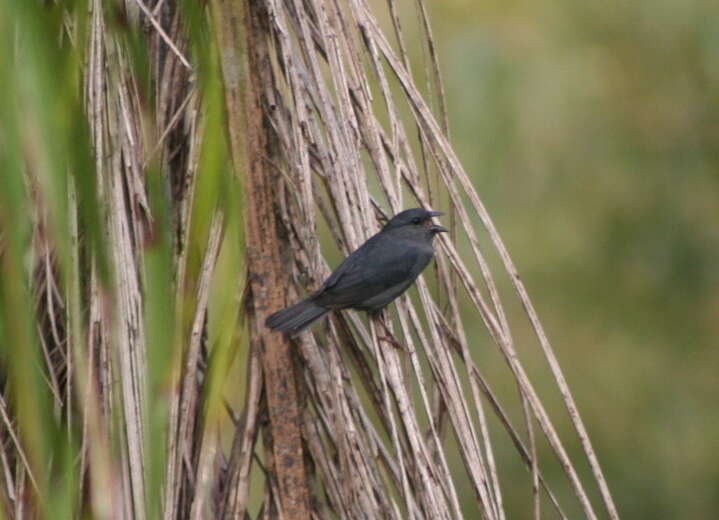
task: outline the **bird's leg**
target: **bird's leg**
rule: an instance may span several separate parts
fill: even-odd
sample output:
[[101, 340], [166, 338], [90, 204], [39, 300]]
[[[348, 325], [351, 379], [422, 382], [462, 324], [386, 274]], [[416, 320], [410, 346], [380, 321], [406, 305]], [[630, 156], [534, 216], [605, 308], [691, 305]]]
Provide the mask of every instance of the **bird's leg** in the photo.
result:
[[383, 329], [384, 329], [385, 335], [377, 337], [380, 343], [384, 342], [388, 343], [395, 348], [400, 350], [404, 350], [403, 346], [394, 338], [385, 320], [387, 316], [385, 312], [379, 310], [374, 316], [377, 322], [381, 324]]

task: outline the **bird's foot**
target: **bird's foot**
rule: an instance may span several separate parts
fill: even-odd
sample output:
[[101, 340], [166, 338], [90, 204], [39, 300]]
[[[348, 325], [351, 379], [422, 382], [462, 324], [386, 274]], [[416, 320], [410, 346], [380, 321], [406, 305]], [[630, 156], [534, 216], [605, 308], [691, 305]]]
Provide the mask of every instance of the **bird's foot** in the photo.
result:
[[404, 349], [402, 345], [391, 336], [387, 335], [388, 336], [382, 336], [378, 337], [378, 341], [381, 343], [388, 343], [393, 347], [399, 350], [403, 351]]
[[383, 314], [383, 309], [378, 311], [371, 314], [371, 315], [381, 327], [384, 331], [384, 335], [377, 337], [379, 343], [389, 343], [393, 347], [403, 352], [405, 349], [402, 344], [397, 341], [394, 337], [392, 332], [389, 327], [386, 320], [387, 316]]

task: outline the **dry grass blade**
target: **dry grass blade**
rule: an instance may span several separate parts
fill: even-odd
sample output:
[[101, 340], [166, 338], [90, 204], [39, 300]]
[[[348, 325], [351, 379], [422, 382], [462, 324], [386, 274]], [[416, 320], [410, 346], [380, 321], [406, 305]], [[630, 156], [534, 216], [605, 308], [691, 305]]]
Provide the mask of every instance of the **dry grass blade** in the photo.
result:
[[[394, 335], [409, 349], [414, 375], [412, 383], [404, 376], [399, 356], [378, 341], [375, 329], [381, 322], [371, 322], [368, 331], [357, 321], [358, 346], [349, 347], [349, 337], [328, 340], [330, 350], [342, 344], [370, 359], [373, 401], [390, 442], [385, 447], [394, 458], [395, 480], [390, 488], [402, 497], [401, 509], [410, 517], [449, 517], [458, 515], [453, 476], [446, 467], [426, 457], [432, 452], [443, 454], [444, 447], [436, 432], [430, 435], [433, 447], [419, 431], [418, 408], [431, 416], [429, 382], [438, 389], [477, 498], [477, 507], [485, 518], [505, 518], [499, 474], [481, 401], [482, 389], [474, 377], [470, 342], [465, 336], [455, 294], [455, 278], [465, 288], [492, 337], [505, 356], [519, 386], [521, 399], [532, 413], [525, 418], [528, 429], [535, 418], [566, 471], [587, 518], [597, 518], [584, 486], [516, 353], [503, 302], [470, 219], [477, 214], [504, 265], [533, 326], [594, 471], [610, 517], [616, 518], [614, 507], [568, 388], [526, 293], [502, 241], [448, 141], [436, 55], [424, 3], [417, 6], [427, 38], [433, 79], [438, 94], [442, 124], [437, 122], [406, 68], [408, 62], [394, 5], [389, 6], [402, 57], [397, 57], [368, 5], [360, 0], [346, 2], [268, 2], [268, 19], [276, 62], [274, 81], [279, 87], [268, 85], [264, 94], [272, 125], [282, 145], [279, 169], [291, 187], [277, 190], [292, 249], [293, 284], [316, 286], [326, 272], [315, 241], [306, 230], [314, 228], [313, 207], [326, 197], [333, 211], [323, 211], [341, 249], [348, 252], [377, 228], [366, 186], [373, 173], [391, 212], [401, 210], [405, 185], [421, 205], [430, 205], [399, 106], [408, 106], [420, 131], [420, 140], [448, 195], [462, 231], [469, 237], [475, 260], [482, 275], [482, 290], [450, 242], [441, 241], [448, 261], [439, 261], [440, 288], [450, 298], [448, 316], [443, 316], [424, 282], [419, 284], [424, 313], [419, 313], [409, 299], [399, 304], [401, 332]], [[353, 435], [354, 445], [339, 437], [334, 445], [339, 452], [339, 467], [322, 462], [330, 480], [348, 469], [342, 461], [362, 459], [354, 450], [369, 451]], [[322, 371], [309, 350], [312, 342], [301, 342], [312, 386], [319, 389]], [[539, 472], [536, 456], [532, 456], [533, 508], [537, 515]], [[330, 418], [334, 414], [322, 412], [323, 407], [338, 406], [337, 396], [313, 401], [318, 414]], [[447, 354], [453, 341], [460, 345], [463, 370]], [[427, 378], [413, 353], [419, 348], [432, 368]], [[472, 397], [467, 395], [458, 373], [467, 373]], [[347, 508], [337, 490], [330, 495], [337, 508]], [[371, 93], [376, 85], [384, 104], [379, 111]], [[404, 92], [399, 102], [389, 83], [396, 80]], [[412, 390], [416, 384], [422, 404], [417, 406]], [[445, 483], [442, 489], [433, 487], [434, 478]], [[534, 430], [530, 428], [530, 444], [535, 451]], [[382, 501], [391, 504], [394, 498], [387, 494]], [[455, 330], [450, 332], [445, 323], [451, 322]], [[325, 434], [333, 430], [328, 420]], [[370, 159], [367, 169], [362, 154]], [[309, 446], [320, 446], [319, 438]], [[358, 493], [351, 485], [347, 493]]]
[[[21, 462], [23, 470], [28, 472], [29, 479], [36, 491], [38, 488], [37, 482], [32, 472], [26, 455], [14, 430], [14, 426], [8, 412], [4, 397], [0, 396], [0, 415], [2, 415], [2, 421]], [[7, 485], [11, 484], [13, 480], [12, 475], [7, 475], [6, 478]], [[16, 496], [12, 498], [18, 498]], [[15, 495], [15, 493], [10, 494]]]

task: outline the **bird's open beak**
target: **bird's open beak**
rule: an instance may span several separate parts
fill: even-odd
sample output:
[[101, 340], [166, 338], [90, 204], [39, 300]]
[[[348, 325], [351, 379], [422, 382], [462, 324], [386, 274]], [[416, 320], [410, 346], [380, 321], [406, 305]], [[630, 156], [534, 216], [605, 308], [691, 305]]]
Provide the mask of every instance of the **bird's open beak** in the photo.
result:
[[442, 226], [434, 224], [431, 220], [431, 218], [441, 216], [445, 213], [438, 211], [428, 211], [430, 218], [425, 221], [424, 226], [428, 230], [433, 233], [437, 233], [448, 232], [448, 230]]
[[446, 232], [450, 231], [446, 228], [442, 226], [438, 225], [432, 225], [429, 230], [435, 233], [440, 233]]

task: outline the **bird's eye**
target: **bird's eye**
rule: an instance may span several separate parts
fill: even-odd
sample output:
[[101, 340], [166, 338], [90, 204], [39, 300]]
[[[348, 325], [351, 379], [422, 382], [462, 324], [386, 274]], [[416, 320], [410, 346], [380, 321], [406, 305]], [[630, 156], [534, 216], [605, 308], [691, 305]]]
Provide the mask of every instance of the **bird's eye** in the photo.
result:
[[412, 219], [412, 224], [413, 224], [417, 225], [421, 223], [421, 219], [417, 217], [416, 217]]

